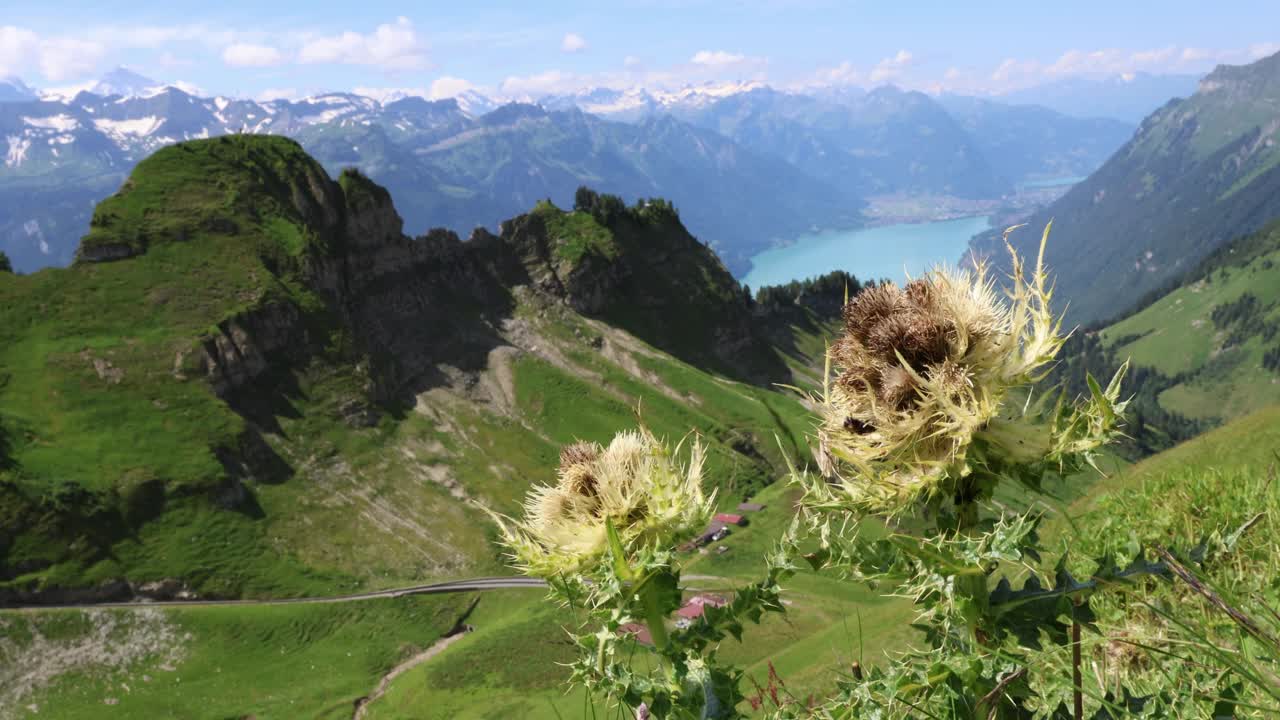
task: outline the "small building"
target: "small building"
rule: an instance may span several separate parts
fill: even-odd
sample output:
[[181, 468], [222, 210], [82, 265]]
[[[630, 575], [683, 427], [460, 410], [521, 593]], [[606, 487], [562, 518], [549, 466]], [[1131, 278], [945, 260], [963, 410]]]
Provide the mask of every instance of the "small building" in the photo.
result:
[[719, 513], [714, 516], [714, 520], [727, 525], [744, 526], [748, 523], [742, 515], [726, 513]]
[[676, 613], [677, 617], [690, 620], [700, 618], [704, 613], [704, 606], [700, 604], [687, 604], [679, 609]]
[[729, 534], [729, 530], [724, 523], [718, 522], [712, 522], [693, 542], [696, 546], [701, 547], [724, 538]]
[[757, 503], [743, 502], [738, 505], [737, 508], [740, 512], [760, 512], [767, 506]]
[[652, 646], [653, 644], [651, 634], [649, 629], [646, 625], [639, 623], [627, 623], [620, 626], [617, 630], [618, 636], [631, 636], [639, 643]]
[[676, 626], [683, 629], [704, 616], [706, 606], [717, 607], [723, 607], [728, 602], [725, 598], [715, 595], [697, 595], [686, 602], [676, 613]]
[[704, 608], [702, 605], [685, 605], [676, 611], [675, 623], [678, 628], [683, 629], [688, 627], [695, 621], [703, 616]]

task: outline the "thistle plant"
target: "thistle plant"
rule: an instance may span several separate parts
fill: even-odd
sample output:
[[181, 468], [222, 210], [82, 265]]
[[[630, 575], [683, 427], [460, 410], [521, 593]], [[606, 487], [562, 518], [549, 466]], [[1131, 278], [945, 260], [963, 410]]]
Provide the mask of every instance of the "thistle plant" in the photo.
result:
[[[681, 556], [674, 548], [706, 526], [715, 498], [702, 490], [703, 447], [694, 438], [686, 462], [645, 429], [621, 433], [607, 446], [579, 442], [563, 449], [556, 483], [531, 491], [520, 520], [495, 516], [515, 568], [546, 579], [556, 600], [586, 611], [570, 680], [641, 718], [733, 718], [742, 714], [741, 671], [719, 661], [718, 644], [769, 612], [783, 612], [780, 590], [802, 556], [814, 570], [835, 572], [911, 600], [925, 642], [865, 671], [857, 664], [832, 696], [817, 706], [774, 699], [774, 716], [837, 718], [1065, 719], [1104, 718], [1164, 711], [1183, 698], [1134, 694], [1126, 684], [1084, 686], [1082, 629], [1096, 629], [1095, 597], [1117, 588], [1138, 587], [1150, 577], [1190, 579], [1209, 553], [1205, 543], [1184, 553], [1134, 554], [1122, 564], [1109, 555], [1070, 562], [1065, 552], [1047, 566], [1039, 537], [1040, 517], [1034, 512], [1012, 512], [995, 501], [1005, 484], [1039, 492], [1046, 476], [1069, 477], [1095, 464], [1101, 448], [1120, 436], [1125, 406], [1120, 390], [1127, 364], [1104, 386], [1088, 376], [1089, 396], [1075, 399], [1034, 392], [1066, 339], [1051, 309], [1052, 291], [1043, 259], [1049, 231], [1046, 226], [1034, 266], [1029, 268], [1009, 245], [1013, 271], [1003, 292], [980, 264], [972, 270], [936, 269], [900, 288], [887, 283], [865, 290], [843, 307], [843, 335], [829, 347], [822, 394], [812, 397], [818, 420], [814, 453], [819, 474], [789, 468], [802, 493], [799, 516], [765, 560], [765, 578], [741, 588], [721, 607], [705, 606], [702, 621], [676, 629], [669, 620], [682, 603]], [[647, 629], [648, 643], [635, 639], [640, 627]]]
[[[1050, 309], [1052, 294], [1043, 260], [1047, 228], [1030, 278], [1021, 259], [1012, 248], [1012, 286], [1004, 300], [981, 264], [973, 271], [938, 268], [900, 288], [889, 283], [865, 290], [843, 308], [844, 334], [828, 350], [826, 383], [818, 404], [820, 412], [817, 455], [820, 470], [835, 484], [816, 487], [809, 504], [813, 507], [849, 508], [893, 517], [932, 503], [953, 500], [955, 509], [970, 514], [976, 502], [988, 498], [1001, 478], [1034, 483], [1047, 471], [1072, 472], [1118, 434], [1118, 421], [1125, 404], [1118, 396], [1123, 367], [1104, 392], [1094, 381], [1091, 401], [1075, 408], [1061, 402], [1049, 413], [1027, 402], [1016, 408], [1009, 402], [1014, 392], [1029, 393], [1032, 385], [1043, 377], [1065, 339]], [[972, 525], [971, 514], [960, 521]]]
[[[626, 708], [638, 718], [738, 718], [741, 671], [719, 663], [715, 648], [726, 636], [740, 637], [744, 621], [758, 622], [765, 612], [782, 612], [778, 584], [794, 571], [789, 554], [777, 553], [768, 558], [766, 578], [738, 590], [724, 606], [705, 606], [701, 622], [673, 629], [670, 617], [681, 607], [680, 560], [675, 547], [704, 529], [711, 517], [715, 496], [702, 491], [703, 447], [695, 437], [690, 443], [687, 464], [678, 463], [681, 447], [672, 450], [645, 428], [620, 433], [606, 446], [581, 442], [563, 448], [556, 484], [534, 488], [526, 499], [523, 517], [518, 520], [494, 515], [514, 568], [546, 580], [556, 601], [587, 613], [576, 639], [581, 657], [571, 665], [571, 682], [585, 687], [595, 696]], [[648, 643], [637, 640], [639, 626], [648, 631]]]
[[[1086, 581], [1071, 576], [1064, 557], [1050, 574], [1042, 573], [1037, 516], [999, 511], [989, 503], [1003, 482], [1038, 490], [1046, 475], [1068, 476], [1095, 462], [1097, 451], [1118, 436], [1126, 402], [1119, 393], [1126, 366], [1104, 387], [1089, 377], [1090, 397], [1077, 403], [1033, 397], [1033, 385], [1043, 377], [1066, 338], [1050, 308], [1052, 290], [1042, 258], [1049, 231], [1046, 226], [1034, 267], [1029, 269], [1009, 245], [1013, 271], [1003, 295], [981, 265], [972, 270], [936, 269], [902, 287], [886, 284], [864, 291], [844, 306], [844, 333], [828, 350], [826, 383], [816, 403], [820, 421], [815, 452], [821, 477], [796, 472], [809, 529], [819, 538], [819, 550], [805, 555], [814, 568], [837, 570], [854, 579], [883, 585], [914, 602], [928, 648], [905, 653], [886, 665], [842, 683], [840, 694], [815, 712], [818, 716], [979, 718], [1082, 717], [1084, 700], [1079, 668], [1080, 629], [1093, 621], [1087, 600], [1098, 590], [1169, 570], [1166, 565], [1139, 559], [1123, 568], [1103, 558]], [[1035, 658], [1049, 643], [1076, 650], [1074, 672], [1068, 677], [1038, 678]], [[1057, 682], [1076, 707], [1042, 707], [1033, 695]], [[892, 529], [886, 538], [862, 531], [877, 517]], [[1092, 698], [1103, 710], [1121, 708], [1125, 698]], [[1001, 575], [1025, 575], [1021, 588]]]
[[679, 466], [666, 446], [645, 429], [619, 433], [606, 448], [592, 442], [577, 442], [561, 450], [557, 484], [535, 488], [526, 499], [523, 521], [498, 518], [504, 542], [518, 568], [527, 574], [549, 579], [589, 574], [609, 551], [610, 525], [627, 556], [646, 546], [673, 547], [702, 529], [710, 518], [715, 495], [705, 496], [702, 487], [703, 448], [697, 440], [692, 441], [688, 465]]

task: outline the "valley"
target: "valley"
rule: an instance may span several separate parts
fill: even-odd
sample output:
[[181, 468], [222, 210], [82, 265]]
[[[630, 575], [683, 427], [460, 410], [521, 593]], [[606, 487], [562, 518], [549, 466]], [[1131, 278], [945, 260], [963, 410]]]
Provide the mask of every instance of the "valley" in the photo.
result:
[[[1115, 63], [1114, 51], [995, 66], [988, 81], [951, 66], [932, 87], [910, 79], [938, 59], [901, 50], [864, 71], [846, 67], [776, 82], [783, 60], [708, 49], [662, 71], [629, 54], [618, 72], [557, 71], [480, 86], [444, 75], [431, 87], [411, 87], [461, 42], [440, 34], [429, 49], [403, 16], [367, 35], [241, 36], [214, 57], [263, 83], [307, 67], [348, 92], [291, 89], [231, 96], [152, 80], [123, 66], [94, 81], [43, 90], [4, 76], [0, 83], [0, 609], [0, 720], [175, 718], [425, 720], [652, 718], [1115, 720], [1124, 717], [1266, 718], [1280, 712], [1280, 587], [1280, 64], [1279, 45], [1258, 42], [1198, 76], [1203, 49], [1184, 47], [1168, 73], [1069, 71], [1070, 63]], [[564, 68], [587, 66], [606, 42], [568, 32], [557, 45]], [[483, 36], [514, 74], [521, 33]], [[378, 66], [400, 89], [345, 82]]]
[[[958, 98], [936, 99], [886, 86], [861, 96], [838, 100], [749, 84], [695, 88], [627, 105], [616, 90], [512, 101], [402, 97], [381, 101], [351, 93], [327, 93], [297, 100], [260, 101], [225, 97], [201, 97], [119, 70], [85, 92], [73, 95], [21, 96], [0, 101], [0, 134], [12, 139], [0, 177], [0, 248], [21, 272], [70, 263], [93, 204], [109, 195], [143, 156], [174, 142], [237, 133], [274, 133], [293, 137], [333, 175], [354, 166], [390, 190], [411, 234], [442, 226], [465, 236], [478, 226], [490, 229], [545, 198], [566, 207], [579, 184], [633, 201], [661, 195], [679, 206], [692, 233], [714, 248], [734, 275], [745, 276], [752, 255], [813, 229], [916, 222], [986, 214], [998, 208], [1039, 206], [1056, 193], [1027, 191], [1027, 181], [1092, 172], [1132, 132], [1130, 124], [1109, 119], [1078, 120], [1049, 110]], [[743, 199], [768, 196], [767, 207]]]

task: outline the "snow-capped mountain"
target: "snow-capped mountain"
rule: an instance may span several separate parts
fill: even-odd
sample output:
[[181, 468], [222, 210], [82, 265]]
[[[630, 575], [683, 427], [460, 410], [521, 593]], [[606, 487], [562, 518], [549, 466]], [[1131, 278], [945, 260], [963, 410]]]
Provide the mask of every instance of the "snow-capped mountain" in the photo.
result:
[[[472, 88], [445, 101], [400, 93], [373, 98], [351, 93], [327, 93], [301, 99], [255, 100], [220, 96], [204, 98], [121, 69], [88, 86], [0, 102], [0, 245], [22, 270], [69, 262], [95, 202], [114, 191], [137, 162], [168, 144], [235, 133], [271, 133], [295, 138], [331, 172], [356, 165], [390, 189], [414, 231], [441, 224], [462, 231], [519, 213], [542, 197], [570, 198], [579, 183], [630, 197], [667, 197], [686, 210], [691, 229], [719, 247], [732, 268], [741, 268], [746, 253], [800, 228], [856, 223], [864, 198], [890, 194], [995, 199], [1026, 176], [1088, 174], [1130, 131], [1122, 124], [1071, 123], [1049, 110], [1036, 115], [1034, 135], [1003, 105], [951, 109], [922, 94], [887, 88], [820, 99], [815, 93], [782, 92], [754, 83], [703, 84], [674, 90], [600, 88], [523, 103], [505, 103]], [[987, 149], [1010, 156], [1009, 148], [1028, 149], [1014, 165], [994, 167]], [[762, 217], [753, 203], [769, 194], [781, 199]], [[10, 82], [14, 95], [27, 86]]]
[[0, 102], [6, 102], [30, 100], [37, 97], [36, 92], [24, 84], [19, 78], [13, 77], [4, 77], [0, 79]]
[[115, 95], [127, 97], [134, 96], [143, 96], [149, 94], [153, 89], [163, 87], [161, 83], [141, 75], [124, 67], [118, 67], [100, 78], [88, 91], [94, 94], [106, 97]]
[[504, 101], [496, 99], [472, 89], [462, 92], [453, 98], [462, 112], [472, 117], [478, 117], [488, 113], [504, 104]]
[[763, 84], [754, 82], [692, 84], [676, 90], [650, 89], [639, 87], [623, 89], [605, 88], [592, 88], [568, 94], [546, 96], [536, 101], [545, 107], [559, 110], [575, 107], [585, 112], [621, 121], [634, 122], [654, 114], [668, 112], [679, 114], [692, 112], [709, 106], [723, 99], [762, 88]]
[[[89, 221], [93, 203], [114, 191], [137, 162], [164, 146], [186, 140], [236, 133], [272, 133], [294, 138], [332, 173], [354, 165], [391, 189], [412, 232], [443, 225], [462, 232], [515, 215], [543, 197], [570, 204], [577, 186], [586, 184], [630, 198], [664, 196], [685, 207], [685, 220], [708, 243], [727, 242], [723, 256], [739, 268], [752, 250], [815, 224], [856, 223], [857, 199], [842, 196], [778, 158], [770, 157], [660, 112], [636, 123], [611, 122], [571, 106], [559, 112], [534, 104], [504, 104], [472, 90], [457, 98], [432, 101], [413, 96], [384, 101], [347, 93], [328, 93], [298, 100], [257, 101], [224, 97], [197, 97], [171, 86], [158, 90], [142, 87], [142, 93], [102, 95], [83, 90], [70, 99], [39, 99], [0, 104], [0, 152], [0, 245], [22, 271], [68, 262]], [[623, 93], [616, 97], [598, 96], [595, 105], [626, 103], [663, 107], [651, 94]], [[700, 93], [685, 93], [674, 101], [701, 100]], [[767, 196], [771, 202], [761, 205], [748, 199]]]

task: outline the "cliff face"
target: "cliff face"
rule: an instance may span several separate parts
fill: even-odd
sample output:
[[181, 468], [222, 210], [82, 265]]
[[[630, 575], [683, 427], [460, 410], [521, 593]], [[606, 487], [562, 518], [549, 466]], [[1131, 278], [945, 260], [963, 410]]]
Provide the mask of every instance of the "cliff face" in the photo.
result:
[[[13, 379], [0, 372], [0, 587], [37, 592], [43, 582], [53, 590], [78, 567], [90, 567], [176, 508], [195, 514], [261, 518], [258, 494], [298, 473], [323, 481], [327, 472], [351, 476], [333, 442], [375, 442], [417, 402], [431, 403], [439, 388], [454, 401], [506, 397], [489, 408], [502, 415], [514, 406], [513, 358], [539, 353], [551, 366], [562, 360], [539, 333], [573, 328], [583, 352], [650, 354], [635, 338], [699, 367], [733, 378], [763, 383], [787, 380], [786, 369], [756, 328], [739, 287], [712, 252], [688, 234], [669, 205], [615, 206], [607, 216], [563, 212], [546, 204], [503, 224], [498, 234], [478, 229], [466, 242], [447, 230], [409, 239], [388, 192], [353, 170], [332, 181], [295, 143], [281, 138], [245, 135], [167, 147], [143, 163], [116, 195], [100, 204], [75, 266], [0, 281], [0, 361], [19, 358]], [[559, 363], [567, 382], [599, 380], [591, 366]], [[449, 481], [444, 466], [413, 463], [425, 482]], [[684, 401], [652, 374], [635, 367], [636, 378]], [[609, 402], [633, 400], [608, 387]]]
[[[671, 207], [659, 201], [612, 213], [608, 219], [564, 213], [548, 205], [504, 223], [498, 236], [479, 228], [466, 243], [449, 231], [438, 230], [416, 239], [408, 238], [388, 192], [356, 171], [347, 171], [335, 182], [293, 142], [279, 138], [221, 138], [174, 145], [144, 162], [117, 195], [103, 202], [81, 247], [80, 262], [90, 264], [136, 257], [155, 245], [220, 242], [248, 236], [273, 276], [294, 289], [286, 294], [262, 283], [257, 301], [221, 319], [192, 348], [174, 358], [174, 375], [203, 375], [220, 397], [227, 397], [252, 384], [276, 364], [299, 364], [320, 350], [326, 339], [316, 333], [319, 326], [349, 334], [371, 367], [372, 402], [403, 400], [429, 383], [441, 364], [466, 369], [482, 366], [488, 353], [500, 340], [497, 328], [513, 310], [512, 288], [526, 286], [585, 315], [602, 318], [679, 357], [750, 381], [767, 382], [783, 379], [787, 370], [756, 328], [736, 282], [713, 252], [688, 233]], [[191, 199], [181, 212], [157, 211], [176, 197]], [[305, 300], [310, 293], [323, 300], [323, 308]]]

